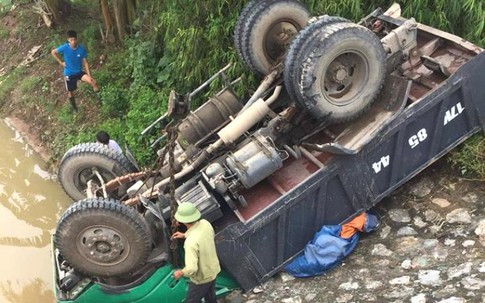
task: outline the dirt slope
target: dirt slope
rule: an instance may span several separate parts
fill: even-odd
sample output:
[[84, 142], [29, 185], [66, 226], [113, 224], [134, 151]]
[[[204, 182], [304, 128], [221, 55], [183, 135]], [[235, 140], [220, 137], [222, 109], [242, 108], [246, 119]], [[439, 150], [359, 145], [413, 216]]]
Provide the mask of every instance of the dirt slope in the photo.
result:
[[[83, 109], [83, 114], [76, 116], [70, 115], [62, 74], [62, 70], [50, 54], [51, 50], [62, 42], [67, 27], [82, 28], [82, 22], [91, 17], [87, 11], [78, 10], [72, 12], [72, 17], [64, 24], [55, 28], [47, 28], [40, 16], [33, 12], [30, 4], [24, 4], [5, 14], [0, 17], [0, 32], [5, 38], [0, 39], [0, 98], [0, 114], [2, 118], [8, 117], [13, 125], [30, 139], [34, 148], [52, 165], [63, 154], [63, 146], [56, 146], [62, 137], [78, 131], [89, 125], [95, 125], [100, 105], [90, 101], [91, 96], [82, 91], [76, 94], [77, 102]], [[91, 70], [95, 70], [99, 63], [90, 59]]]

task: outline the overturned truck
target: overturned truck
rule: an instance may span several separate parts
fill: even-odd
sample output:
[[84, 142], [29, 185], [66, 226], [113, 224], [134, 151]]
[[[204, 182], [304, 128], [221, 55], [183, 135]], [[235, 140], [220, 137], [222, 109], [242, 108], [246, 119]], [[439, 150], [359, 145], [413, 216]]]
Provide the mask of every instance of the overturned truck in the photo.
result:
[[160, 151], [156, 168], [140, 171], [130, 154], [122, 155], [96, 143], [80, 144], [67, 151], [60, 163], [59, 178], [64, 189], [76, 202], [68, 208], [59, 221], [53, 242], [56, 293], [58, 302], [181, 302], [185, 296], [186, 281], [172, 279], [173, 268], [180, 265], [180, 246], [170, 240], [173, 213], [180, 202], [194, 203], [204, 217], [214, 225], [218, 255], [224, 270], [216, 281], [219, 295], [237, 287], [248, 290], [265, 281], [301, 252], [305, 245], [322, 225], [341, 223], [370, 208], [432, 163], [472, 135], [482, 130], [485, 124], [485, 74], [485, 55], [482, 49], [456, 36], [401, 17], [399, 6], [394, 5], [386, 11], [377, 9], [356, 24], [340, 17], [326, 16], [312, 17], [305, 6], [296, 0], [268, 1], [252, 0], [242, 12], [234, 30], [235, 49], [252, 71], [265, 77], [250, 98], [240, 98], [234, 92], [232, 82], [195, 111], [187, 112], [191, 95], [170, 94], [167, 120], [172, 119], [165, 135], [166, 147]]

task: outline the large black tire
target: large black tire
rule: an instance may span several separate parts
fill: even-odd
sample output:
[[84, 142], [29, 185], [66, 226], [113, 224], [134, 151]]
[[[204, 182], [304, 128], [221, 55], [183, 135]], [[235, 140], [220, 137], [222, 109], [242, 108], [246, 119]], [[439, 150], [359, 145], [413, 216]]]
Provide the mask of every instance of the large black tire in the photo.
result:
[[326, 118], [331, 123], [337, 123], [349, 121], [360, 115], [368, 109], [382, 87], [386, 71], [386, 54], [378, 37], [370, 30], [362, 26], [345, 22], [329, 24], [309, 43], [300, 51], [306, 55], [301, 59], [297, 68], [293, 73], [301, 75], [298, 83], [297, 101], [316, 118]]
[[149, 228], [141, 215], [134, 209], [112, 199], [92, 198], [76, 202], [67, 209], [59, 221], [54, 237], [54, 242], [61, 254], [76, 270], [90, 276], [105, 277], [114, 277], [133, 272], [145, 264], [152, 247], [152, 236]]
[[[86, 197], [86, 192], [87, 182], [92, 179], [96, 184], [101, 185], [93, 170], [95, 167], [102, 177], [105, 183], [117, 177], [133, 172], [137, 171], [134, 165], [122, 154], [118, 153], [105, 145], [97, 143], [83, 143], [73, 147], [66, 152], [60, 162], [58, 174], [58, 178], [63, 189], [73, 200], [80, 200]], [[123, 185], [110, 195], [114, 198], [120, 198], [126, 193], [127, 185]]]
[[323, 15], [324, 16], [315, 17], [310, 19], [308, 24], [302, 29], [292, 41], [285, 57], [284, 66], [284, 84], [291, 99], [295, 101], [302, 96], [297, 97], [300, 91], [298, 85], [301, 74], [301, 70], [298, 65], [307, 57], [310, 50], [307, 46], [318, 36], [327, 25], [340, 22], [352, 22], [344, 18], [335, 16]]
[[310, 18], [310, 13], [305, 5], [296, 0], [278, 0], [280, 1], [269, 0], [253, 6], [249, 14], [245, 15], [244, 21], [244, 25], [240, 27], [239, 42], [244, 61], [253, 72], [265, 75], [269, 73], [273, 67], [281, 61], [292, 39], [307, 23]]
[[247, 19], [251, 12], [255, 10], [257, 6], [264, 5], [267, 0], [252, 0], [246, 4], [240, 14], [236, 22], [233, 32], [233, 36], [234, 44], [236, 52], [241, 59], [245, 62], [243, 53], [242, 40], [242, 35]]

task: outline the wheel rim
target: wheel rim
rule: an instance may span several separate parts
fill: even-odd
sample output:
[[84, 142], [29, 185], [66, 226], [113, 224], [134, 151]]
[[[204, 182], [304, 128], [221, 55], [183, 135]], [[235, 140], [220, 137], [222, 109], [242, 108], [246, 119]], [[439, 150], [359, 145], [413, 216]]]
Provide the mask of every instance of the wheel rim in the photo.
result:
[[92, 180], [96, 185], [101, 186], [98, 176], [94, 173], [96, 169], [100, 175], [105, 183], [110, 180], [114, 179], [115, 177], [111, 172], [100, 167], [89, 167], [87, 168], [83, 168], [78, 170], [74, 175], [75, 177], [73, 181], [75, 186], [81, 193], [86, 194], [86, 192], [88, 181]]
[[344, 106], [353, 103], [358, 97], [367, 83], [369, 78], [368, 74], [370, 69], [369, 62], [364, 54], [355, 50], [351, 50], [340, 54], [334, 59], [324, 71], [324, 74], [321, 80], [322, 94], [325, 98], [329, 102], [337, 106]]
[[130, 252], [129, 242], [124, 235], [114, 228], [100, 225], [100, 226], [89, 227], [80, 232], [76, 240], [76, 246], [80, 254], [85, 258], [91, 262], [100, 265], [115, 265], [124, 261], [128, 256]]
[[290, 19], [282, 19], [275, 22], [271, 25], [264, 38], [264, 52], [267, 59], [271, 64], [275, 63], [279, 59], [289, 46], [290, 43], [294, 36], [296, 36], [300, 29], [301, 29], [299, 25], [295, 23]]

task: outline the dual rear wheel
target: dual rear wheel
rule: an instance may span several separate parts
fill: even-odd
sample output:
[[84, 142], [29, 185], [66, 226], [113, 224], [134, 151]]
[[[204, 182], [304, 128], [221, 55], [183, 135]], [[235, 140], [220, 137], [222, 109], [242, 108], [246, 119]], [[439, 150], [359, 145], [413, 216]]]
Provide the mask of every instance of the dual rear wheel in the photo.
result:
[[306, 24], [310, 18], [310, 13], [306, 7], [301, 2], [294, 0], [252, 0], [245, 6], [236, 23], [234, 30], [234, 39], [235, 49], [241, 58], [254, 73], [262, 75], [268, 74], [274, 66], [280, 63], [291, 41]]
[[253, 72], [266, 75], [279, 63], [284, 63], [283, 77], [286, 89], [293, 100], [317, 119], [326, 119], [331, 123], [338, 123], [350, 121], [365, 112], [370, 106], [382, 87], [386, 70], [386, 55], [378, 37], [370, 30], [340, 17], [326, 16], [311, 19], [308, 9], [297, 0], [276, 1], [272, 0], [261, 1], [253, 0], [244, 9], [237, 22], [234, 31], [234, 40], [237, 53]]

